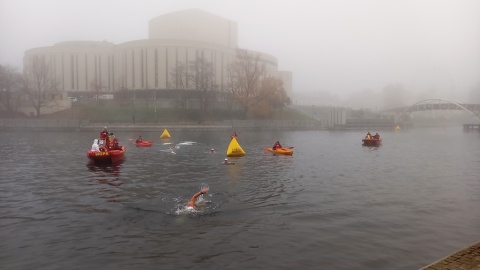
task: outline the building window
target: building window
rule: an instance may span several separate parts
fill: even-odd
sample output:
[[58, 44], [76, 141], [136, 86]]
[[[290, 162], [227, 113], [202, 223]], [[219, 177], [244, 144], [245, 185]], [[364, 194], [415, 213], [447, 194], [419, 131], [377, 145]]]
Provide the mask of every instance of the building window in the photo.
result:
[[79, 78], [78, 74], [79, 76], [78, 71], [78, 54], [76, 54], [75, 57], [75, 66], [76, 66], [75, 70], [76, 78], [75, 76], [76, 84], [76, 89], [79, 90]]
[[166, 61], [165, 62], [165, 72], [166, 84], [165, 84], [168, 89], [169, 84], [168, 69], [168, 48], [165, 48], [165, 53], [166, 51], [165, 57]]
[[140, 73], [141, 77], [141, 86], [142, 90], [144, 87], [144, 51], [142, 48], [140, 51], [140, 67], [141, 75]]
[[154, 63], [155, 67], [154, 71], [155, 69], [155, 88], [158, 88], [158, 50], [159, 49], [155, 48], [155, 52], [154, 56], [155, 60]]
[[75, 83], [74, 70], [74, 57], [72, 54], [70, 58], [71, 62], [71, 66], [70, 64], [71, 72], [71, 87], [73, 91], [75, 88], [74, 81]]
[[88, 90], [89, 87], [88, 86], [88, 63], [87, 54], [85, 54], [85, 88], [87, 92]]
[[134, 60], [135, 62], [134, 55], [134, 51], [132, 48], [132, 58], [131, 56], [132, 62], [132, 90], [136, 89], [135, 88], [135, 65]]

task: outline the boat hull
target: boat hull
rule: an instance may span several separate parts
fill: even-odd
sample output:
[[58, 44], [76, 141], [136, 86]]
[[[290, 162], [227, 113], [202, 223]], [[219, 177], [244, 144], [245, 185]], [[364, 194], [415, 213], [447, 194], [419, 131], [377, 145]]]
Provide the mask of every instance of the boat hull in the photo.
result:
[[120, 146], [120, 150], [111, 150], [103, 152], [99, 152], [90, 150], [87, 152], [87, 156], [91, 162], [98, 164], [113, 164], [118, 163], [124, 160], [124, 157], [126, 150], [124, 146]]
[[153, 141], [142, 141], [144, 142], [134, 143], [136, 146], [137, 147], [151, 147], [153, 145]]
[[365, 146], [380, 146], [382, 143], [382, 139], [362, 139], [362, 144]]
[[273, 150], [275, 149], [271, 148], [266, 148], [268, 152], [275, 153], [273, 154], [289, 155], [293, 155], [293, 150], [285, 148], [281, 148]]

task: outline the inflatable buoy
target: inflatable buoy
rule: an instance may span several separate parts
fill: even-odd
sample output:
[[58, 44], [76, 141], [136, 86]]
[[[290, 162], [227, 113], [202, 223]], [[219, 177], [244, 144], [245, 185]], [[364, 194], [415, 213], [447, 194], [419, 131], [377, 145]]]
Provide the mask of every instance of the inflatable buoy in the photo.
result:
[[160, 137], [162, 139], [167, 139], [171, 138], [171, 137], [167, 129], [164, 129], [164, 130]]
[[99, 148], [100, 152], [107, 152], [107, 148], [104, 146], [100, 146]]

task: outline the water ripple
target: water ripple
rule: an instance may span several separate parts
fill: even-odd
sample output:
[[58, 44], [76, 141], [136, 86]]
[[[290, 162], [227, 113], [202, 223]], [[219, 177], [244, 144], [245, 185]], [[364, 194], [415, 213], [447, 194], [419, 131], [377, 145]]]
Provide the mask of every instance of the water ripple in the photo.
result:
[[[158, 140], [151, 148], [132, 148], [129, 139], [139, 134], [116, 132], [116, 136], [127, 145], [126, 161], [114, 166], [99, 166], [88, 163], [86, 151], [97, 134], [46, 132], [35, 133], [15, 132], [0, 132], [0, 149], [6, 158], [2, 163], [0, 178], [0, 260], [4, 269], [65, 269], [74, 266], [83, 269], [158, 269], [159, 264], [168, 270], [204, 266], [222, 269], [290, 269], [300, 267], [314, 270], [320, 266], [324, 269], [417, 269], [478, 239], [480, 191], [478, 180], [480, 172], [480, 144], [477, 134], [458, 131], [417, 130], [398, 133], [384, 133], [384, 145], [377, 148], [361, 147], [362, 132], [299, 131], [295, 132], [240, 132], [238, 140], [247, 153], [246, 157], [229, 159], [236, 165], [222, 165], [231, 132], [187, 132], [172, 134], [176, 154]], [[210, 186], [210, 192], [204, 196], [205, 205], [196, 211], [185, 211], [185, 205], [203, 182]], [[293, 156], [276, 156], [262, 150], [277, 140], [296, 147]], [[141, 137], [156, 139], [160, 134], [144, 132]], [[212, 147], [218, 153], [209, 154]]]

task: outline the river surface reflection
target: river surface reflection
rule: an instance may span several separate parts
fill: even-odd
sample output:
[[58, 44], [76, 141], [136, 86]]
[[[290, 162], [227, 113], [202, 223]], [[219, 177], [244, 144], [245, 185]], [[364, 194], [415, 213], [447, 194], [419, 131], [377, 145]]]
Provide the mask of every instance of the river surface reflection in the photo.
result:
[[[294, 131], [258, 132], [237, 130], [239, 143], [248, 154], [242, 158], [230, 158], [236, 165], [222, 165], [231, 132], [171, 132], [172, 138], [169, 142], [177, 145], [174, 155], [169, 149], [172, 145], [159, 140], [160, 132], [129, 133], [112, 131], [127, 148], [125, 162], [112, 166], [97, 166], [88, 163], [86, 153], [98, 133], [86, 132], [73, 133], [57, 132], [0, 132], [0, 149], [2, 156], [0, 184], [0, 259], [3, 269], [189, 269], [200, 266], [210, 269], [293, 269], [299, 267], [306, 269], [417, 269], [480, 239], [480, 135], [477, 131], [464, 133], [460, 127], [448, 128], [416, 129], [399, 132], [382, 132], [383, 145], [379, 147], [363, 147], [360, 142], [366, 132]], [[207, 205], [198, 212], [181, 211], [189, 199], [203, 183], [209, 184], [210, 193], [204, 196]], [[262, 150], [277, 140], [285, 146], [294, 146], [294, 156], [276, 156]], [[150, 148], [135, 148], [132, 142], [139, 135], [156, 143]], [[216, 154], [209, 153], [215, 147]]]

